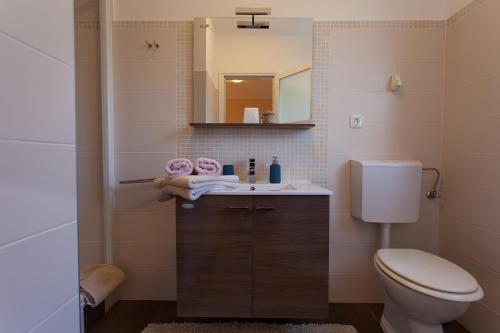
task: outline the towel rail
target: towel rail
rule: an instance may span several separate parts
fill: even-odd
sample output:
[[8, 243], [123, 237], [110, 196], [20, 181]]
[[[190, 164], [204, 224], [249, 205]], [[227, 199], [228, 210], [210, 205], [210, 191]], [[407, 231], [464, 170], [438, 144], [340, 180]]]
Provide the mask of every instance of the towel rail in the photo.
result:
[[130, 180], [120, 181], [119, 184], [132, 184], [149, 183], [154, 182], [155, 178], [148, 178], [146, 179], [140, 179]]

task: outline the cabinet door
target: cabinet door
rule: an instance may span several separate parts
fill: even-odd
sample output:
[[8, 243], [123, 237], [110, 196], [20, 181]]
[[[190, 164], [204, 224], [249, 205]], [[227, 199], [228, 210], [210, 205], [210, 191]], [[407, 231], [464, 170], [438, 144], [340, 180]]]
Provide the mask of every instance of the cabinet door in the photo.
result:
[[325, 196], [260, 196], [253, 199], [253, 316], [257, 318], [300, 318], [305, 319], [328, 318], [328, 264], [329, 242], [329, 198]]
[[250, 197], [234, 196], [204, 196], [193, 202], [188, 201], [178, 198], [176, 206], [177, 220], [177, 315], [185, 317], [252, 317], [252, 286], [251, 201]]

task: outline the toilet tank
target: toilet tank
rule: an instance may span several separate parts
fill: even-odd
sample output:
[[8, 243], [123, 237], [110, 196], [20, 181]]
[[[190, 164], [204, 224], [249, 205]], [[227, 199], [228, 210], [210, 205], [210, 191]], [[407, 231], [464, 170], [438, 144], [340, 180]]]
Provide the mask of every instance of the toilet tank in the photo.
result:
[[419, 216], [422, 170], [422, 163], [418, 161], [388, 161], [366, 160], [351, 160], [351, 212], [353, 216], [365, 222], [380, 223], [412, 223], [417, 221]]

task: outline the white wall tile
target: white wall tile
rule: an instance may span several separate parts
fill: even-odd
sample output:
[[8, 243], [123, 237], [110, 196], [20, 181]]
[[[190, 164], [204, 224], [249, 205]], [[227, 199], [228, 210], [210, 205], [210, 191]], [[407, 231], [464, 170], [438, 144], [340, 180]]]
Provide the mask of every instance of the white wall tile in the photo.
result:
[[[43, 1], [23, 0], [3, 0], [2, 5], [3, 9], [0, 13], [0, 31], [5, 32], [26, 43], [70, 65], [73, 65], [74, 59], [73, 12], [73, 2], [64, 0], [47, 0]], [[2, 45], [2, 50], [5, 50]]]
[[335, 244], [333, 252], [333, 256], [329, 259], [332, 263], [333, 271], [335, 273], [351, 273], [374, 274], [374, 269], [373, 258], [379, 244], [374, 245], [354, 244]]
[[444, 58], [445, 44], [445, 27], [440, 28], [414, 29], [404, 29], [401, 33], [401, 58], [404, 60], [441, 60]]
[[8, 243], [68, 222], [76, 219], [76, 201], [75, 193], [76, 189], [75, 176], [75, 150], [73, 146], [63, 145], [7, 141], [0, 140], [0, 167], [1, 171], [0, 176], [0, 219], [2, 223], [2, 232], [0, 232], [0, 245]]
[[80, 21], [78, 20], [84, 21], [86, 20], [91, 21], [95, 21], [99, 20], [99, 0], [74, 0], [75, 14], [75, 20]]
[[80, 333], [80, 327], [74, 323], [78, 322], [80, 317], [80, 310], [79, 295], [76, 295], [72, 300], [67, 303], [48, 318], [33, 329], [30, 333], [52, 333], [56, 332], [73, 333]]
[[401, 76], [404, 81], [404, 90], [410, 92], [418, 91], [429, 92], [438, 92], [443, 91], [444, 85], [444, 76], [443, 63], [439, 61], [403, 61], [401, 64]]
[[77, 241], [77, 226], [74, 222], [57, 228], [48, 232], [31, 237], [21, 241], [0, 247], [0, 266], [4, 268], [0, 277], [0, 312], [1, 316], [0, 325], [0, 332], [26, 332], [56, 311], [61, 306], [78, 294]]
[[76, 210], [74, 63], [73, 20], [73, 3], [62, 0], [32, 1], [28, 0], [11, 1], [7, 0], [2, 2], [0, 14], [0, 48], [2, 52], [0, 67], [0, 153], [3, 157], [0, 162], [3, 173], [0, 177], [1, 216], [2, 224], [0, 235], [0, 265], [3, 269], [0, 278], [0, 332], [45, 332], [63, 329], [67, 332], [79, 332], [78, 303], [70, 302], [78, 297], [78, 264]]
[[132, 242], [140, 242], [147, 243], [152, 242], [157, 243], [162, 242], [171, 243], [175, 243], [176, 239], [176, 227], [175, 212], [170, 213], [117, 213], [114, 221], [113, 238], [115, 242], [123, 243]]
[[128, 92], [117, 92], [114, 94], [115, 102], [115, 111], [116, 117], [120, 119], [120, 121], [139, 122], [163, 122], [170, 123], [174, 130], [176, 127], [176, 110], [177, 106], [176, 91], [167, 91], [157, 92], [153, 91], [139, 92]]
[[331, 41], [331, 56], [334, 61], [374, 61], [387, 61], [387, 59], [398, 60], [400, 55], [400, 34], [398, 28], [382, 28], [378, 29], [368, 28], [362, 28], [360, 29], [337, 29], [332, 31], [330, 35]]
[[102, 155], [99, 153], [86, 153], [82, 152], [77, 154], [77, 180], [78, 202], [78, 209], [80, 210], [96, 212], [100, 211], [102, 203], [102, 161], [101, 163]]
[[100, 98], [100, 93], [90, 90], [86, 90], [84, 91], [77, 91], [76, 96], [76, 143], [78, 152], [100, 152], [102, 149], [101, 117]]
[[176, 262], [176, 245], [172, 243], [155, 243], [149, 240], [148, 243], [114, 243], [114, 254], [115, 264], [122, 269], [129, 271], [171, 271], [175, 270]]
[[115, 192], [116, 199], [115, 206], [115, 211], [144, 212], [170, 212], [175, 211], [175, 201], [173, 200], [166, 202], [158, 202], [157, 200], [158, 190], [151, 186], [151, 184], [137, 184], [133, 185], [117, 185]]
[[117, 175], [120, 180], [143, 179], [150, 178], [154, 178], [166, 175], [164, 167], [168, 161], [176, 157], [176, 153], [148, 153], [146, 152], [142, 153], [139, 152], [135, 153], [119, 153], [115, 154], [115, 158], [117, 171]]
[[[150, 27], [147, 29], [120, 28], [116, 27], [113, 30], [113, 43], [114, 53], [113, 51], [114, 60], [133, 60], [156, 61], [176, 61], [176, 32], [175, 27], [169, 28]], [[159, 44], [159, 48], [148, 48], [146, 41], [151, 43], [154, 41]]]
[[439, 237], [440, 253], [463, 267], [473, 274], [483, 288], [486, 294], [483, 300], [472, 304], [460, 321], [468, 330], [475, 332], [490, 332], [500, 325], [500, 294], [498, 289], [500, 266], [500, 232], [499, 216], [500, 188], [500, 151], [498, 129], [500, 98], [498, 93], [500, 65], [497, 60], [500, 54], [500, 43], [497, 37], [500, 30], [500, 23], [498, 16], [500, 5], [499, 1], [484, 1], [477, 4], [449, 23], [447, 33], [446, 104], [444, 134], [444, 152], [443, 159], [444, 167], [443, 194]]
[[500, 315], [496, 312], [491, 309], [480, 302], [476, 302], [471, 305], [469, 309], [460, 320], [463, 325], [467, 328], [473, 328], [475, 333], [488, 333], [492, 332], [492, 328], [500, 327]]
[[78, 210], [78, 219], [79, 241], [84, 242], [103, 243], [104, 239], [103, 231], [104, 227], [102, 219], [102, 210], [92, 211]]
[[115, 77], [114, 82], [116, 91], [130, 90], [139, 91], [162, 90], [160, 91], [170, 90], [174, 90], [176, 86], [176, 63], [172, 61], [158, 62], [136, 61], [116, 61], [114, 64]]
[[376, 275], [358, 274], [332, 274], [332, 288], [330, 288], [330, 301], [338, 303], [383, 303], [384, 299], [384, 295], [382, 286], [377, 276]]
[[[5, 120], [0, 123], [0, 138], [20, 139], [49, 142], [68, 143], [75, 143], [74, 86], [74, 71], [72, 67], [62, 64], [56, 60], [41, 54], [18, 42], [0, 33], [0, 49], [2, 49], [2, 60], [0, 64], [0, 71], [2, 79], [0, 83], [0, 117]], [[34, 14], [33, 7], [27, 11]], [[19, 1], [25, 3], [29, 1]], [[1, 11], [5, 13], [11, 11]]]
[[171, 124], [162, 122], [160, 123], [135, 123], [123, 121], [116, 127], [116, 152], [176, 152], [176, 130]]
[[84, 270], [87, 266], [102, 263], [104, 262], [104, 244], [97, 242], [85, 242], [80, 240], [79, 245], [79, 263], [80, 271]]
[[127, 278], [122, 286], [120, 287], [119, 292], [123, 299], [130, 300], [142, 300], [146, 299], [151, 300], [176, 300], [176, 271], [163, 271], [145, 272], [127, 271], [126, 274]]

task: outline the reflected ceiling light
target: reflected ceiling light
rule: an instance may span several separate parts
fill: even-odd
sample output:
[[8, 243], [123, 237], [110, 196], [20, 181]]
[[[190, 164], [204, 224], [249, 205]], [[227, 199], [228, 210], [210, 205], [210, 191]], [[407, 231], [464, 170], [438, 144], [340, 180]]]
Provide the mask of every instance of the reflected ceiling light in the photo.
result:
[[238, 79], [234, 79], [230, 81], [233, 83], [238, 84], [244, 82], [244, 80]]

